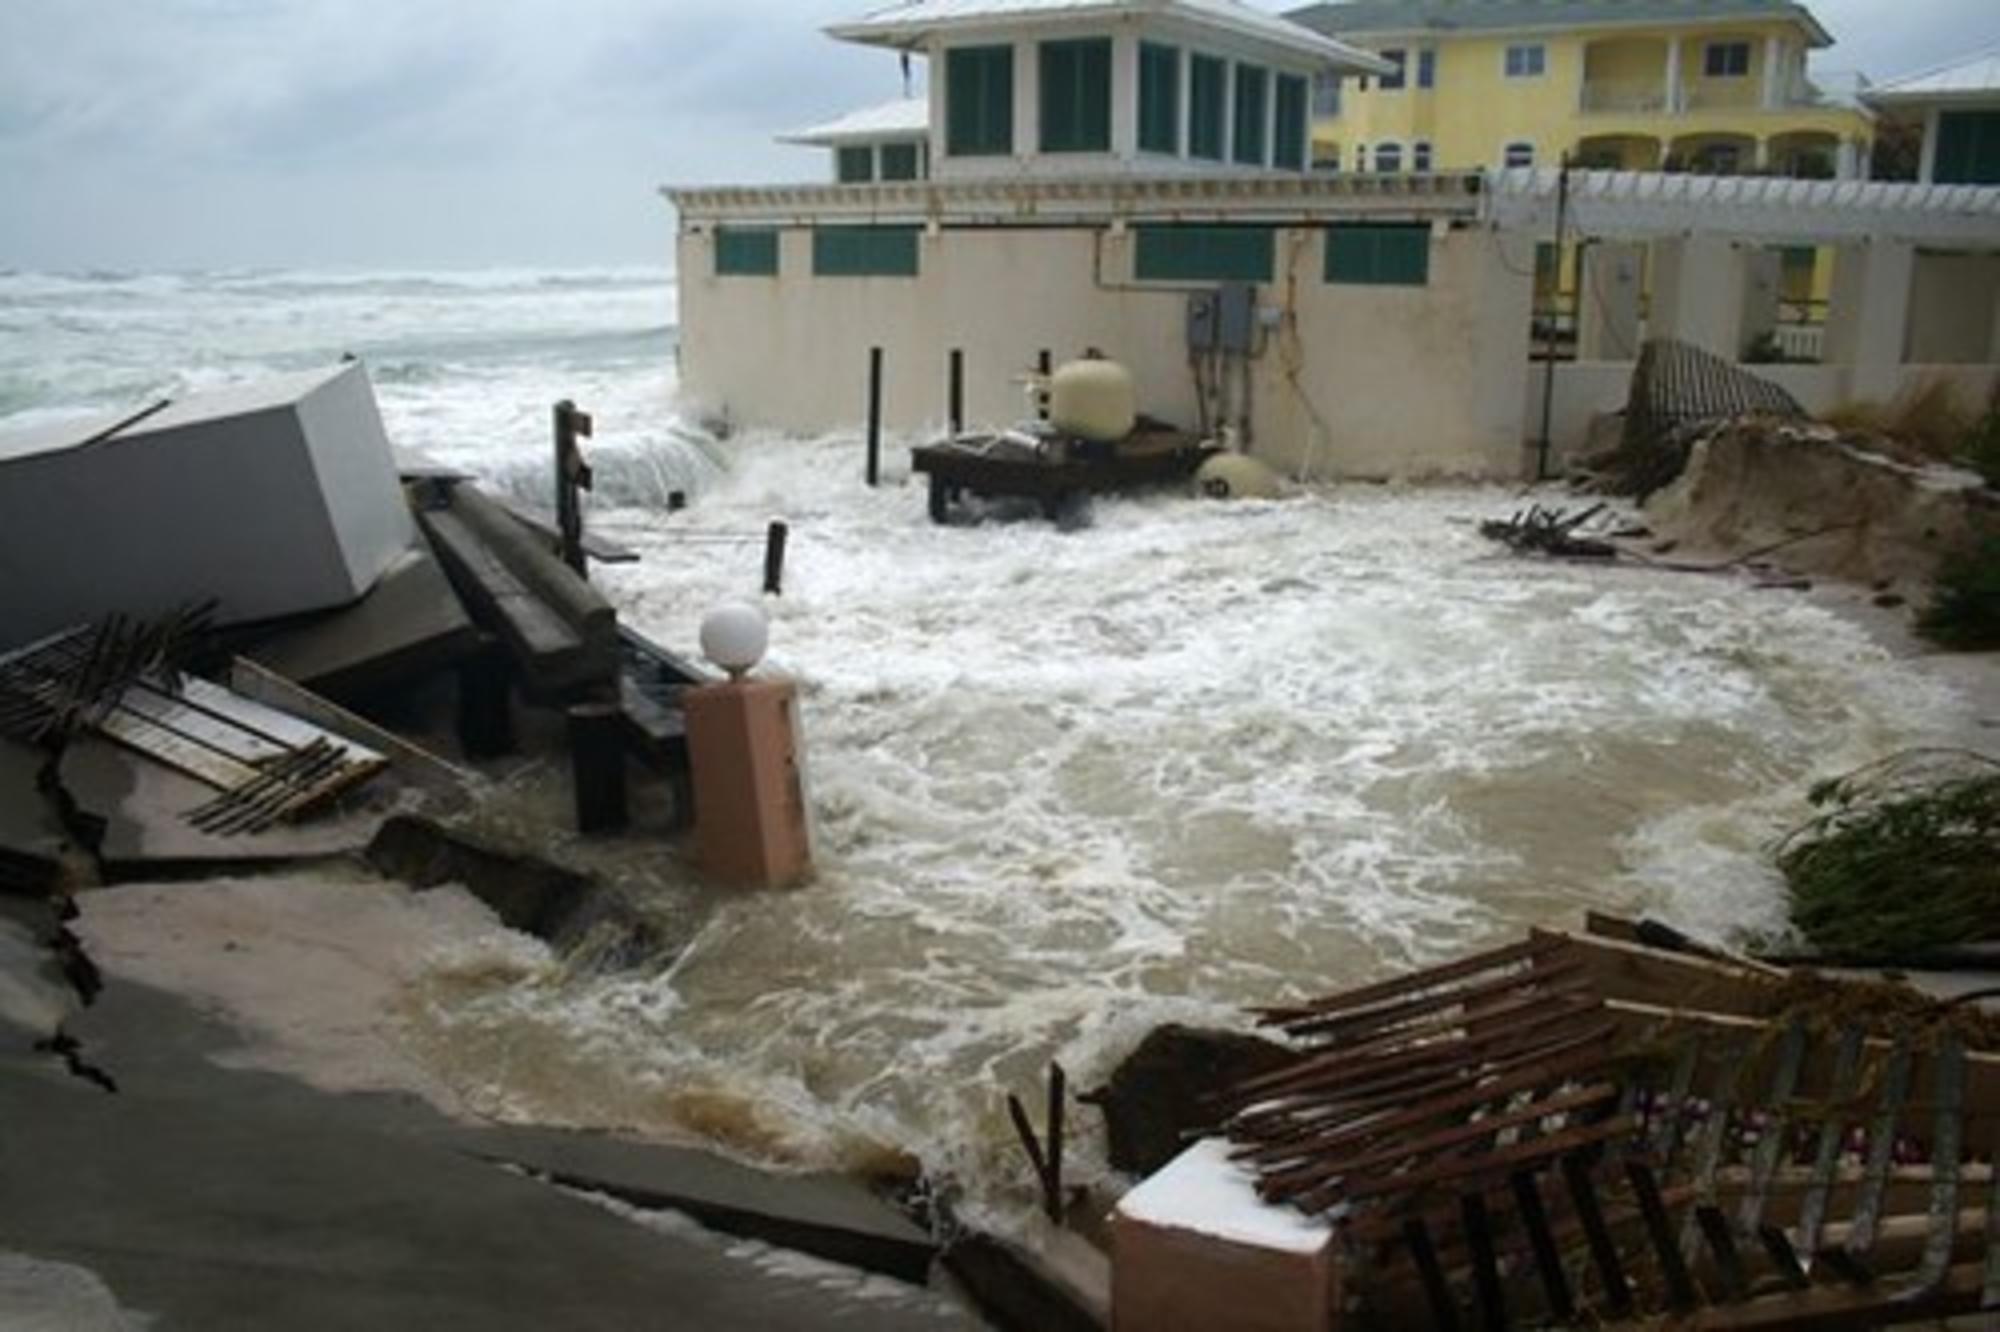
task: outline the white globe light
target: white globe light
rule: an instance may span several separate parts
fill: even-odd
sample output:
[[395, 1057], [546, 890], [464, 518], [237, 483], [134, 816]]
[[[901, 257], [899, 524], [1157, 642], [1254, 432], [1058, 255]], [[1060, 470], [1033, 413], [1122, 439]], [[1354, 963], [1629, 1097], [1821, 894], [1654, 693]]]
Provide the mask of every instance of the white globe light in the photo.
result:
[[763, 612], [754, 606], [742, 603], [727, 603], [712, 610], [705, 617], [700, 628], [700, 642], [704, 655], [733, 678], [740, 678], [762, 659], [768, 644], [768, 623]]

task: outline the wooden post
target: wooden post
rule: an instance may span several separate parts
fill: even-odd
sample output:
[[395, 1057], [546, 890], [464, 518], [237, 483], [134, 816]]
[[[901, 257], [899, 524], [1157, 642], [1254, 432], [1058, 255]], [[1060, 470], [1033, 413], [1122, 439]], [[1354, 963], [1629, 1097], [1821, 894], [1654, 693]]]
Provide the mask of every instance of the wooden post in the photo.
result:
[[954, 438], [964, 432], [963, 378], [964, 354], [962, 349], [954, 349], [950, 352], [948, 382], [948, 416], [950, 432]]
[[883, 351], [879, 346], [870, 350], [867, 443], [866, 481], [871, 488], [879, 485], [883, 366]]
[[1038, 371], [1042, 379], [1042, 387], [1037, 396], [1037, 413], [1040, 420], [1044, 422], [1050, 420], [1051, 398], [1048, 388], [1048, 382], [1053, 373], [1053, 363], [1052, 354], [1049, 349], [1042, 349], [1038, 355]]
[[580, 491], [592, 488], [592, 472], [583, 459], [577, 443], [579, 437], [590, 438], [593, 432], [592, 417], [578, 409], [571, 400], [563, 400], [554, 406], [555, 463], [555, 494], [561, 559], [580, 576], [587, 576], [587, 562], [583, 547], [583, 518]]
[[627, 827], [628, 817], [624, 751], [619, 710], [610, 703], [588, 703], [571, 706], [567, 713], [577, 825], [578, 831], [586, 834], [617, 831]]
[[468, 758], [484, 759], [501, 757], [516, 752], [511, 710], [511, 683], [507, 656], [497, 637], [482, 635], [480, 647], [458, 667], [458, 702], [457, 727], [461, 749]]
[[773, 521], [768, 526], [765, 554], [763, 591], [766, 595], [781, 596], [785, 556], [788, 539], [788, 525], [782, 521]]

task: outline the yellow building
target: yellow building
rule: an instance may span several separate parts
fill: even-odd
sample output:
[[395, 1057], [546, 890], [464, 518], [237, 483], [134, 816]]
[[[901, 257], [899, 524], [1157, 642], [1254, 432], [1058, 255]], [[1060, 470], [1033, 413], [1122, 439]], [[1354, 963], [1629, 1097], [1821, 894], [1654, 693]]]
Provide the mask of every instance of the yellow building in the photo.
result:
[[1857, 103], [1827, 94], [1806, 77], [1807, 55], [1833, 41], [1805, 6], [1785, 0], [1357, 0], [1310, 6], [1287, 14], [1296, 22], [1385, 56], [1402, 67], [1398, 75], [1322, 81], [1315, 89], [1314, 153], [1322, 169], [1383, 172], [1554, 165], [1566, 154], [1579, 166], [1607, 169], [1865, 178], [1873, 137], [1873, 115]]

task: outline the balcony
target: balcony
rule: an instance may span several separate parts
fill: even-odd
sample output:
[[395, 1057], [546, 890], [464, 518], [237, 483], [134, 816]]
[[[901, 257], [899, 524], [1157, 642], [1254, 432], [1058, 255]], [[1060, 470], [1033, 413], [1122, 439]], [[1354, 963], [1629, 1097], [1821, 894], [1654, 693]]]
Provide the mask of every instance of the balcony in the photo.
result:
[[1664, 114], [1668, 108], [1667, 88], [1663, 80], [1607, 79], [1587, 79], [1582, 87], [1581, 110], [1587, 114]]

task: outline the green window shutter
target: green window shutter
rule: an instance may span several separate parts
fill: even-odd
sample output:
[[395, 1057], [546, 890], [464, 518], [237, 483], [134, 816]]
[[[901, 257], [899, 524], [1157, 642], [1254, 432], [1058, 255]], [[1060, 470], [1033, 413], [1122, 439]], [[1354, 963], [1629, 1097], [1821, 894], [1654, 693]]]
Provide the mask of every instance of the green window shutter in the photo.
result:
[[1306, 165], [1307, 126], [1306, 122], [1308, 85], [1303, 77], [1279, 75], [1275, 85], [1275, 129], [1271, 164], [1281, 169], [1304, 170]]
[[1039, 45], [1041, 151], [1050, 153], [1104, 151], [1110, 148], [1110, 74], [1112, 43], [1109, 39], [1046, 41]]
[[745, 228], [725, 227], [716, 229], [714, 247], [715, 273], [720, 276], [776, 276], [779, 272], [779, 234], [776, 228]]
[[1190, 105], [1189, 156], [1220, 162], [1225, 154], [1224, 138], [1226, 71], [1225, 62], [1219, 58], [1196, 56], [1191, 60], [1190, 81]]
[[874, 149], [870, 146], [850, 146], [837, 149], [837, 178], [840, 183], [870, 183], [874, 178]]
[[946, 152], [955, 156], [1006, 155], [1013, 152], [1013, 50], [1011, 46], [959, 47], [946, 51], [947, 106]]
[[1358, 285], [1427, 286], [1431, 235], [1427, 226], [1354, 224], [1333, 226], [1328, 229], [1325, 258], [1325, 281], [1332, 284]]
[[1268, 78], [1267, 71], [1259, 67], [1239, 64], [1236, 68], [1234, 154], [1235, 163], [1249, 165], [1263, 165], [1265, 154]]
[[1178, 48], [1143, 42], [1140, 49], [1140, 70], [1138, 146], [1143, 151], [1173, 155], [1179, 153], [1180, 93], [1181, 52]]
[[915, 227], [877, 226], [833, 226], [816, 228], [813, 233], [814, 274], [823, 277], [854, 277], [877, 276], [916, 277], [919, 271], [918, 243], [919, 229]]
[[1212, 225], [1165, 225], [1136, 227], [1135, 276], [1142, 281], [1242, 281], [1266, 283], [1272, 281], [1275, 247], [1273, 230], [1269, 227]]
[[884, 144], [880, 150], [881, 167], [880, 178], [884, 181], [913, 181], [919, 178], [919, 147], [913, 143]]

